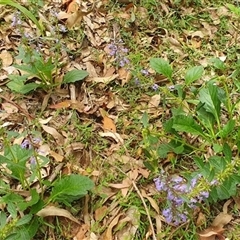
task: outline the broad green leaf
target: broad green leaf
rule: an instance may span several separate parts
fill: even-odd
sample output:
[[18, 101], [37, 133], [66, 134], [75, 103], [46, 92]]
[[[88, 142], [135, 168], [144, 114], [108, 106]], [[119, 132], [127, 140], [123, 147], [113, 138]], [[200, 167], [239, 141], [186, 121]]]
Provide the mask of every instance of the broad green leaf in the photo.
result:
[[8, 83], [7, 82], [7, 87], [12, 90], [12, 91], [17, 93], [26, 94], [32, 91], [33, 90], [37, 89], [39, 86], [39, 84], [33, 83], [24, 84], [24, 82], [20, 81], [16, 79], [17, 80], [13, 80]]
[[78, 70], [74, 69], [75, 70], [72, 70], [69, 72], [65, 74], [63, 81], [63, 83], [73, 83], [77, 81], [82, 80], [88, 76], [89, 75], [86, 71], [82, 70]]
[[17, 3], [11, 0], [0, 0], [0, 4], [6, 5], [10, 5], [11, 6], [18, 9], [20, 11], [28, 18], [34, 22], [37, 27], [40, 31], [43, 36], [43, 28], [38, 21], [34, 15], [28, 10], [24, 7]]
[[220, 105], [221, 103], [218, 97], [218, 88], [216, 85], [210, 84], [209, 84], [207, 88], [204, 88], [200, 90], [199, 95], [199, 100], [203, 103], [204, 103], [203, 107], [209, 112], [213, 114], [213, 115], [217, 121], [219, 120], [220, 112]]
[[186, 85], [190, 85], [193, 82], [201, 78], [204, 71], [204, 68], [201, 66], [196, 66], [194, 67], [193, 67], [186, 72], [185, 79]]
[[64, 203], [73, 201], [74, 200], [78, 199], [83, 196], [87, 194], [88, 191], [92, 189], [94, 185], [93, 181], [89, 178], [88, 177], [74, 174], [63, 177], [62, 179], [61, 179], [55, 182], [50, 198], [53, 201], [64, 202]]
[[168, 78], [168, 79], [172, 80], [172, 77], [173, 71], [170, 64], [169, 63], [169, 62], [161, 58], [153, 58], [151, 59], [150, 60], [150, 67], [156, 71], [156, 72], [161, 74]]
[[187, 116], [181, 115], [177, 117], [175, 117], [173, 123], [173, 128], [177, 131], [189, 133], [195, 135], [199, 135], [203, 136], [204, 134], [200, 125], [197, 124], [194, 119], [190, 116]]
[[219, 172], [224, 170], [226, 168], [227, 162], [225, 159], [225, 158], [218, 156], [213, 156], [208, 159], [208, 160], [211, 166], [215, 169], [217, 170], [215, 171], [219, 171]]
[[157, 150], [157, 153], [160, 158], [165, 158], [167, 157], [167, 153], [174, 151], [172, 150], [172, 146], [171, 146], [168, 144], [160, 144]]
[[219, 131], [218, 135], [223, 138], [225, 138], [234, 130], [235, 124], [235, 120], [231, 119], [227, 122], [227, 124], [223, 126], [222, 130]]

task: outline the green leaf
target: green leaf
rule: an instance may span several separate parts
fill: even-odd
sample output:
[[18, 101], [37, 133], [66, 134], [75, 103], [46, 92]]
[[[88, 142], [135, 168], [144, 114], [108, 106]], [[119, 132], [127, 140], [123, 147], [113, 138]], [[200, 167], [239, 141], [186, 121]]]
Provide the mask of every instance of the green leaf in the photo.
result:
[[16, 224], [16, 226], [21, 226], [26, 224], [30, 222], [33, 216], [30, 214], [26, 214], [28, 215], [24, 215], [21, 219], [20, 218]]
[[223, 70], [225, 69], [225, 65], [223, 61], [222, 61], [218, 58], [213, 58], [209, 61], [212, 63], [213, 63], [213, 65], [216, 69]]
[[223, 151], [225, 158], [227, 162], [231, 162], [232, 158], [232, 151], [230, 147], [226, 142], [223, 147]]
[[213, 114], [213, 115], [217, 121], [219, 120], [220, 110], [220, 105], [221, 103], [218, 97], [218, 88], [216, 85], [210, 84], [209, 83], [208, 88], [204, 88], [200, 90], [199, 95], [199, 100], [203, 103], [204, 103], [203, 107], [209, 112]]
[[73, 83], [77, 81], [82, 80], [88, 76], [89, 75], [86, 71], [82, 70], [78, 70], [74, 69], [75, 70], [72, 70], [69, 72], [65, 74], [63, 81], [63, 83]]
[[156, 72], [161, 74], [168, 78], [168, 79], [172, 80], [172, 77], [173, 71], [170, 64], [169, 63], [169, 62], [161, 58], [153, 58], [151, 59], [150, 60], [150, 67], [156, 71]]
[[227, 122], [227, 124], [222, 128], [223, 129], [219, 131], [218, 134], [220, 137], [225, 138], [234, 130], [235, 124], [235, 120], [231, 119]]
[[7, 82], [7, 87], [12, 90], [12, 91], [17, 93], [26, 94], [32, 91], [33, 90], [37, 89], [40, 85], [36, 83], [30, 83], [24, 84], [24, 82], [22, 81], [18, 81], [20, 80], [17, 79], [13, 80], [8, 83]]
[[204, 134], [202, 130], [201, 126], [199, 126], [191, 116], [189, 116], [179, 115], [178, 117], [174, 118], [173, 124], [173, 128], [177, 131], [179, 131], [189, 133], [195, 135], [199, 135], [204, 136]]
[[193, 82], [201, 78], [204, 71], [204, 68], [201, 66], [196, 66], [194, 67], [193, 67], [186, 72], [185, 79], [186, 85], [190, 85]]
[[167, 157], [167, 153], [174, 151], [172, 150], [172, 146], [171, 146], [168, 144], [160, 144], [157, 150], [157, 153], [160, 158], [165, 158]]
[[226, 168], [227, 162], [223, 157], [217, 156], [214, 156], [210, 157], [208, 161], [209, 161], [210, 165], [215, 169], [220, 172], [224, 170]]
[[144, 112], [144, 113], [141, 119], [142, 125], [143, 123], [144, 128], [147, 128], [148, 126], [149, 118], [147, 112]]
[[66, 203], [71, 202], [78, 199], [87, 194], [88, 191], [92, 189], [94, 185], [93, 181], [89, 178], [85, 176], [77, 175], [73, 174], [64, 177], [61, 179], [55, 182], [52, 192], [50, 196], [50, 200], [60, 202]]
[[34, 22], [37, 27], [40, 31], [43, 36], [43, 28], [39, 23], [35, 16], [28, 10], [24, 7], [17, 3], [11, 0], [0, 0], [0, 4], [6, 5], [10, 5], [11, 6], [18, 9], [20, 11], [28, 18]]

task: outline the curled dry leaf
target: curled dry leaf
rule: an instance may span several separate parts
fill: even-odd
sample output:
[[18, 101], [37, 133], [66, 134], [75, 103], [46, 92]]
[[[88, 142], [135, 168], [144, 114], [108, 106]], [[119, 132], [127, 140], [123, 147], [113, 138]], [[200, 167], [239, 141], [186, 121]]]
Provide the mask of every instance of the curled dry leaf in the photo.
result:
[[99, 135], [103, 137], [108, 137], [113, 138], [117, 143], [121, 142], [119, 143], [124, 144], [124, 141], [120, 135], [120, 134], [112, 132], [99, 132]]
[[64, 138], [55, 128], [51, 127], [41, 124], [42, 127], [44, 131], [50, 134], [51, 135], [52, 135], [59, 145], [63, 145], [64, 143]]
[[58, 216], [65, 217], [76, 223], [80, 224], [78, 220], [68, 211], [64, 209], [59, 208], [54, 206], [46, 206], [46, 207], [42, 209], [38, 212], [37, 211], [37, 215], [44, 218], [44, 217], [53, 216]]
[[212, 226], [218, 227], [222, 227], [230, 222], [232, 218], [232, 215], [225, 213], [224, 214], [223, 212], [219, 214], [214, 220], [212, 224]]

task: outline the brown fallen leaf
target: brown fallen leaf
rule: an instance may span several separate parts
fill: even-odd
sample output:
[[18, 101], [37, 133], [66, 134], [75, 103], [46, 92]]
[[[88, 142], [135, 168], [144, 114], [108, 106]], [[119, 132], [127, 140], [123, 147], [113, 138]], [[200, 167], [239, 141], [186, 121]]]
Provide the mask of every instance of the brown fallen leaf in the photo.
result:
[[89, 77], [85, 80], [89, 82], [101, 83], [108, 84], [119, 76], [118, 74], [113, 74], [115, 75], [104, 77]]
[[104, 231], [103, 237], [104, 235], [103, 239], [106, 240], [113, 240], [113, 236], [112, 231], [113, 227], [116, 226], [119, 220], [119, 218], [124, 214], [122, 213], [121, 213], [117, 215], [112, 221], [105, 232]]
[[42, 209], [38, 212], [37, 211], [37, 215], [44, 218], [44, 217], [53, 216], [60, 216], [65, 217], [76, 223], [80, 224], [80, 222], [68, 211], [64, 209], [59, 208], [54, 206], [46, 206], [46, 207]]
[[112, 132], [99, 132], [99, 135], [102, 137], [109, 137], [113, 139], [118, 143], [124, 144], [124, 140], [123, 139], [120, 135], [120, 134]]
[[48, 133], [53, 136], [55, 140], [56, 140], [58, 144], [63, 145], [64, 143], [64, 138], [55, 128], [51, 127], [41, 124], [42, 127], [44, 131]]
[[225, 239], [222, 235], [222, 234], [224, 231], [224, 229], [220, 227], [210, 227], [206, 229], [200, 233], [199, 234], [199, 239], [202, 240], [216, 240], [216, 236], [217, 236], [219, 240], [223, 240]]
[[54, 109], [60, 109], [67, 108], [71, 106], [71, 101], [69, 100], [67, 100], [56, 104], [50, 105], [49, 108]]
[[86, 16], [93, 11], [93, 7], [92, 9], [86, 12], [82, 12], [81, 10], [78, 10], [72, 14], [67, 18], [66, 24], [69, 29], [71, 29], [74, 25], [79, 24], [80, 24], [84, 16]]
[[0, 54], [1, 63], [2, 67], [6, 67], [10, 66], [13, 62], [13, 60], [12, 56], [7, 50], [3, 50]]

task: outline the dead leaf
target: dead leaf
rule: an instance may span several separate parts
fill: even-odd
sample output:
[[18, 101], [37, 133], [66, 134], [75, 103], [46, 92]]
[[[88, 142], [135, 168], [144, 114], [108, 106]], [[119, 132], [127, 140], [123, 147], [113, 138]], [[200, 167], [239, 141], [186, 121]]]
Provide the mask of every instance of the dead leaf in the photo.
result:
[[141, 189], [141, 193], [144, 198], [148, 199], [148, 200], [153, 208], [156, 212], [158, 214], [160, 214], [160, 210], [158, 205], [154, 199], [150, 197], [146, 194], [145, 190]]
[[50, 156], [52, 156], [56, 161], [57, 162], [62, 162], [64, 158], [63, 156], [53, 151], [51, 151], [49, 152]]
[[212, 224], [212, 226], [217, 227], [221, 227], [221, 228], [230, 222], [232, 218], [232, 215], [225, 213], [221, 212], [214, 220]]
[[45, 131], [54, 137], [54, 139], [59, 143], [57, 144], [63, 145], [64, 143], [64, 137], [59, 133], [58, 132], [55, 128], [51, 127], [41, 124], [42, 127], [44, 131]]
[[108, 211], [108, 207], [107, 206], [103, 206], [95, 210], [95, 220], [97, 221], [101, 221], [104, 216], [105, 216]]
[[198, 217], [196, 222], [196, 226], [200, 226], [204, 224], [205, 222], [206, 224], [206, 219], [205, 214], [204, 214], [201, 212], [199, 212]]
[[217, 235], [218, 237], [218, 238], [223, 240], [226, 238], [220, 238], [223, 237], [222, 234], [224, 230], [225, 229], [223, 229], [219, 227], [210, 227], [200, 233], [199, 234], [199, 239], [202, 240], [215, 240]]
[[69, 100], [67, 100], [53, 105], [50, 105], [49, 108], [54, 109], [60, 109], [67, 108], [71, 106], [71, 101]]
[[114, 74], [114, 75], [106, 77], [88, 77], [86, 81], [88, 81], [98, 83], [103, 83], [107, 85], [108, 84], [119, 76], [119, 74]]
[[106, 240], [113, 240], [112, 230], [115, 225], [117, 225], [118, 222], [120, 217], [124, 214], [122, 213], [121, 213], [117, 215], [111, 222], [107, 229], [104, 233], [103, 236], [104, 236], [103, 239]]
[[6, 67], [10, 66], [13, 62], [13, 60], [12, 56], [7, 50], [3, 50], [0, 54], [0, 58], [2, 62], [1, 65], [2, 63], [2, 67]]
[[103, 137], [108, 137], [112, 138], [118, 143], [124, 144], [124, 141], [120, 135], [121, 134], [119, 134], [115, 132], [99, 132], [99, 135]]
[[76, 223], [80, 224], [78, 220], [68, 211], [64, 209], [59, 208], [54, 206], [46, 206], [46, 207], [42, 209], [38, 212], [37, 211], [37, 215], [44, 218], [44, 217], [53, 216], [58, 216], [65, 217]]
[[158, 107], [158, 106], [160, 102], [160, 94], [155, 94], [157, 95], [152, 96], [148, 104], [149, 108]]
[[3, 109], [6, 113], [10, 114], [18, 112], [18, 108], [12, 104], [10, 103], [4, 102], [6, 103], [3, 103], [1, 104]]
[[105, 130], [109, 130], [115, 133], [116, 133], [116, 128], [115, 124], [112, 119], [106, 116], [104, 117], [103, 118], [103, 127]]
[[74, 240], [83, 240], [85, 236], [85, 235], [88, 231], [89, 230], [89, 226], [87, 224], [83, 224], [79, 229], [75, 237], [74, 236]]
[[86, 12], [82, 12], [81, 10], [78, 10], [72, 14], [67, 18], [66, 24], [69, 29], [71, 29], [74, 25], [79, 24], [80, 24], [84, 16], [86, 16], [94, 10], [92, 9]]

